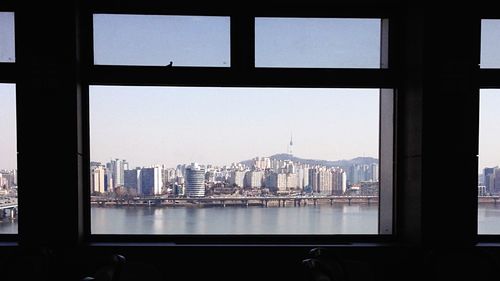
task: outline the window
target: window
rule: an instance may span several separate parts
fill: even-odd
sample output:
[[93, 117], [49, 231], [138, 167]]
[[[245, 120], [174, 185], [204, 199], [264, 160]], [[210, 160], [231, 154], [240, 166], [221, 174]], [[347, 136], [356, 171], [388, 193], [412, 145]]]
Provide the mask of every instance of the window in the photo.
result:
[[[95, 239], [107, 234], [155, 234], [176, 236], [222, 235], [295, 236], [392, 234], [393, 116], [394, 95], [390, 75], [379, 70], [388, 67], [387, 19], [364, 19], [306, 18], [261, 18], [243, 19], [235, 15], [206, 16], [93, 14], [94, 64], [89, 74], [88, 108], [89, 148], [89, 231]], [[350, 72], [344, 68], [356, 68], [358, 72]]]
[[230, 67], [230, 25], [228, 17], [187, 16], [128, 15], [95, 14], [94, 19], [94, 64], [113, 65], [184, 66]]
[[14, 12], [0, 12], [0, 62], [15, 62], [15, 57], [14, 36]]
[[255, 63], [257, 67], [283, 67], [336, 68], [380, 68], [381, 28], [381, 19], [354, 19], [310, 18], [257, 18], [255, 22]]
[[[90, 90], [91, 181], [95, 208], [92, 208], [92, 233], [195, 234], [374, 234], [378, 233], [379, 147], [379, 89], [261, 88], [167, 87], [142, 87], [92, 86]], [[118, 203], [121, 198], [127, 199], [127, 203]]]
[[17, 152], [16, 145], [16, 104], [15, 85], [0, 83], [0, 130], [1, 134], [0, 141], [0, 234], [12, 234], [17, 233], [17, 215], [18, 211], [17, 198], [17, 161], [16, 156]]
[[[500, 234], [500, 209], [497, 204], [500, 194], [500, 156], [498, 152], [496, 141], [498, 138], [499, 124], [496, 110], [500, 104], [500, 81], [496, 77], [487, 82], [487, 88], [480, 89], [480, 105], [479, 128], [478, 187], [478, 234], [487, 235], [496, 235]], [[500, 35], [500, 20], [496, 19], [483, 19], [481, 22], [481, 44], [480, 65], [482, 69], [489, 69], [484, 71], [483, 77], [489, 77], [488, 72], [496, 71], [494, 69], [500, 67], [500, 55], [496, 48]], [[481, 79], [485, 81], [489, 79]]]
[[5, 235], [18, 234], [18, 188], [17, 179], [16, 114], [16, 90], [14, 74], [15, 50], [14, 12], [8, 11], [0, 11], [0, 236]]
[[500, 129], [497, 114], [497, 109], [500, 104], [500, 90], [496, 89], [483, 89], [480, 93], [480, 115], [479, 170], [479, 177], [478, 194], [479, 198], [478, 221], [478, 234], [500, 234], [500, 208], [497, 203], [500, 193], [500, 167], [499, 169], [500, 157], [496, 141], [498, 139], [497, 135]]

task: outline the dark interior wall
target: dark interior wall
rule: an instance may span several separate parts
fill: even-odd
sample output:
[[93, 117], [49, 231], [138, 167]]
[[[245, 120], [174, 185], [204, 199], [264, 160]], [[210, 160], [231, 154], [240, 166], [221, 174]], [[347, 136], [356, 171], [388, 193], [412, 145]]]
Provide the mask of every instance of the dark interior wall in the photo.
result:
[[[447, 10], [416, 3], [396, 6], [396, 52], [397, 88], [396, 235], [393, 244], [331, 246], [331, 252], [345, 261], [353, 280], [383, 280], [408, 274], [435, 277], [432, 270], [445, 274], [447, 267], [460, 273], [474, 271], [497, 260], [500, 254], [496, 247], [472, 248], [477, 239], [476, 213], [478, 100], [476, 78], [479, 49], [479, 20], [470, 10], [457, 8], [451, 13]], [[78, 59], [83, 51], [77, 46], [78, 14], [76, 1], [64, 1], [60, 3], [35, 3], [20, 0], [16, 6], [16, 24], [18, 156], [21, 219], [19, 223], [19, 246], [0, 246], [0, 260], [16, 261], [15, 256], [33, 254], [33, 249], [48, 247], [60, 275], [78, 278], [96, 271], [111, 253], [120, 253], [126, 256], [131, 276], [135, 274], [147, 275], [157, 270], [165, 281], [179, 273], [187, 280], [213, 279], [222, 280], [246, 279], [261, 280], [301, 280], [305, 278], [301, 263], [313, 246], [197, 246], [125, 245], [89, 246], [85, 240], [82, 199], [83, 194], [81, 173], [83, 150], [79, 142], [82, 138], [79, 120], [84, 115], [77, 109], [83, 90]], [[449, 262], [471, 251], [475, 254], [459, 261], [468, 263], [469, 267], [452, 267]], [[47, 188], [45, 179], [49, 173], [57, 173], [59, 180]], [[47, 201], [56, 203], [48, 209]], [[131, 271], [146, 268], [143, 272]]]

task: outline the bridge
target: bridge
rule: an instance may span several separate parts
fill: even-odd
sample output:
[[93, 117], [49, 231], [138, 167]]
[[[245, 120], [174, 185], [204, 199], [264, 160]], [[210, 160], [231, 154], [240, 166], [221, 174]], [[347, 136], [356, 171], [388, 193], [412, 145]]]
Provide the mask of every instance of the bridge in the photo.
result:
[[3, 198], [1, 199], [0, 200], [0, 219], [5, 218], [13, 218], [17, 217], [18, 211], [18, 203], [17, 198]]
[[478, 203], [497, 203], [497, 201], [500, 201], [500, 195], [491, 195], [489, 196], [478, 196]]
[[378, 202], [378, 196], [277, 196], [255, 197], [236, 196], [214, 197], [194, 197], [190, 198], [182, 197], [152, 196], [148, 196], [129, 198], [117, 198], [97, 196], [91, 196], [91, 203], [99, 205], [142, 206], [169, 206], [173, 207], [178, 206], [219, 206], [223, 207], [230, 206], [258, 206], [267, 207], [271, 206], [284, 207], [288, 205], [296, 207], [323, 204], [327, 203], [331, 205], [335, 203], [346, 203], [351, 204], [351, 202], [367, 203]]

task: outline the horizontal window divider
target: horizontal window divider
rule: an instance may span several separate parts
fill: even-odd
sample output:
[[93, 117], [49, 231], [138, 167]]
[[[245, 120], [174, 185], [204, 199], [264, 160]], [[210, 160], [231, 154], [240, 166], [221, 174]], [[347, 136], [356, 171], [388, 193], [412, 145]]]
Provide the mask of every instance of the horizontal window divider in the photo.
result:
[[122, 66], [95, 66], [90, 69], [88, 80], [89, 84], [106, 85], [185, 86], [209, 86], [262, 87], [309, 87], [354, 88], [393, 88], [395, 84], [393, 72], [387, 69], [303, 69], [281, 68], [257, 68], [249, 70], [236, 70], [228, 68], [208, 68], [178, 67], [174, 68], [160, 67]]
[[478, 243], [496, 243], [498, 246], [498, 244], [500, 240], [500, 235], [494, 234], [478, 234], [478, 238], [477, 239]]
[[17, 67], [15, 63], [0, 63], [0, 82], [5, 83], [14, 83], [16, 80]]
[[356, 235], [240, 235], [236, 234], [224, 235], [208, 235], [204, 234], [192, 235], [160, 235], [156, 234], [152, 235], [110, 234], [92, 234], [88, 242], [93, 243], [107, 242], [120, 243], [167, 243], [175, 245], [196, 244], [198, 245], [203, 244], [234, 244], [243, 244], [276, 245], [325, 244], [343, 244], [347, 245], [353, 243], [371, 243], [375, 242], [386, 243], [395, 241], [395, 235], [379, 235], [381, 234], [367, 235], [362, 234]]
[[246, 15], [251, 14], [257, 17], [308, 17], [331, 18], [381, 18], [390, 16], [398, 6], [388, 3], [389, 4], [366, 5], [362, 7], [354, 4], [319, 4], [313, 7], [293, 6], [284, 7], [283, 5], [259, 5], [254, 3], [247, 5], [241, 3], [232, 5], [225, 3], [223, 7], [219, 7], [212, 3], [204, 5], [197, 4], [194, 10], [188, 1], [178, 5], [167, 4], [156, 1], [121, 1], [117, 3], [116, 1], [101, 1], [95, 0], [88, 3], [89, 9], [95, 13], [137, 14], [166, 15], [194, 15], [217, 16], [223, 16]]
[[478, 87], [487, 89], [488, 88], [499, 88], [500, 86], [500, 78], [499, 80], [500, 74], [500, 69], [480, 69], [479, 72], [478, 79], [477, 79], [479, 83]]

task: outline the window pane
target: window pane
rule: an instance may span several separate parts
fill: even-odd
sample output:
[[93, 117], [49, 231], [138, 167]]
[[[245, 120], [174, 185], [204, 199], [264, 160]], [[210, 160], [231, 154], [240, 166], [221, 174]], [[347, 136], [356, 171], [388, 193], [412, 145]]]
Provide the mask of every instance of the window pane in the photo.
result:
[[500, 207], [496, 203], [500, 195], [500, 152], [498, 149], [498, 140], [500, 129], [500, 124], [498, 116], [498, 108], [500, 105], [500, 90], [496, 89], [480, 90], [480, 127], [479, 150], [479, 180], [478, 193], [479, 197], [478, 224], [478, 234], [500, 234]]
[[381, 19], [348, 19], [316, 18], [257, 18], [255, 22], [255, 63], [257, 67], [288, 67], [311, 68], [380, 68], [381, 36]]
[[10, 234], [17, 233], [17, 213], [18, 208], [17, 203], [17, 158], [16, 135], [16, 109], [15, 84], [0, 84], [0, 234]]
[[498, 150], [498, 141], [500, 129], [500, 120], [498, 117], [498, 109], [500, 105], [500, 89], [482, 89], [480, 92], [480, 117], [479, 160], [479, 180], [478, 193], [479, 197], [478, 224], [478, 234], [500, 234], [500, 205], [496, 204], [500, 195], [500, 150]]
[[94, 19], [94, 63], [104, 65], [131, 65], [154, 66], [168, 66], [171, 61], [173, 66], [193, 66], [230, 67], [230, 17], [186, 16], [132, 15], [95, 14]]
[[0, 12], [0, 62], [15, 62], [15, 47], [14, 41], [15, 43], [14, 28], [14, 12]]
[[90, 86], [91, 200], [91, 231], [95, 234], [373, 234], [378, 233], [379, 102], [380, 94], [378, 89], [329, 89], [173, 87]]
[[480, 66], [482, 68], [500, 68], [500, 52], [498, 49], [500, 42], [500, 20], [481, 20], [481, 43]]

